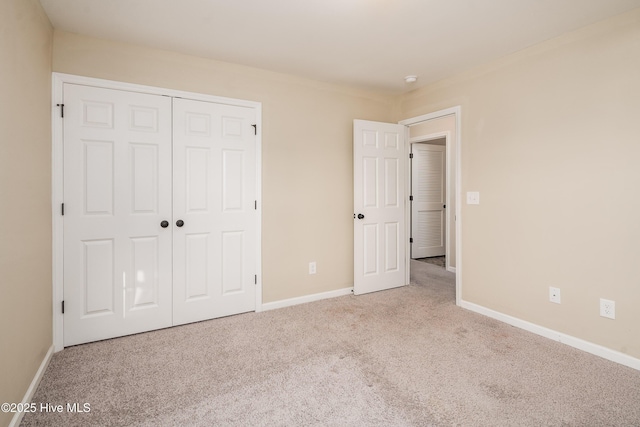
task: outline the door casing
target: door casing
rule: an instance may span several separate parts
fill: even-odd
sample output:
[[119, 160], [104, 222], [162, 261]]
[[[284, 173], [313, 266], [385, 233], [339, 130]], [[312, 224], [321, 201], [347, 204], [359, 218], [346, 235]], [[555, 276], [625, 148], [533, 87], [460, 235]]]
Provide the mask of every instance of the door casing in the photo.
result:
[[62, 307], [64, 283], [63, 270], [63, 221], [61, 207], [64, 202], [63, 185], [63, 120], [59, 105], [63, 103], [63, 85], [67, 83], [158, 95], [183, 98], [221, 104], [247, 107], [255, 109], [257, 130], [256, 141], [256, 186], [257, 216], [256, 269], [258, 273], [255, 296], [256, 302], [256, 312], [262, 311], [262, 267], [261, 263], [262, 185], [262, 175], [261, 164], [262, 154], [261, 131], [262, 107], [260, 102], [241, 100], [183, 91], [93, 78], [61, 73], [52, 73], [52, 231], [52, 286], [53, 338], [54, 348], [56, 352], [63, 349], [63, 320]]

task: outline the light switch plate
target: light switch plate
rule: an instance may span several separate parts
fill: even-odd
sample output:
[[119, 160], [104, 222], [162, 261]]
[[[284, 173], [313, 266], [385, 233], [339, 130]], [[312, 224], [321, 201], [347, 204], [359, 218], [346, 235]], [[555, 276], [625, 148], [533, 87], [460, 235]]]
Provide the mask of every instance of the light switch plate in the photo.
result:
[[477, 205], [480, 203], [479, 198], [479, 192], [467, 192], [467, 204], [473, 204]]

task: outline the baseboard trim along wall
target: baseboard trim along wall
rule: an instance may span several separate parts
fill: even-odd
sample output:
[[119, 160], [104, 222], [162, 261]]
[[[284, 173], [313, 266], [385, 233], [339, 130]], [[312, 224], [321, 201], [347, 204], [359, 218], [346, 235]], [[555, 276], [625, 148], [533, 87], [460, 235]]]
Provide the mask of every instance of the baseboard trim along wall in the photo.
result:
[[640, 359], [635, 358], [626, 354], [556, 331], [507, 315], [467, 301], [462, 300], [460, 306], [471, 311], [484, 315], [508, 324], [544, 337], [570, 346], [589, 353], [640, 371]]
[[262, 304], [262, 311], [266, 311], [276, 309], [312, 302], [346, 295], [351, 295], [353, 292], [353, 287], [348, 287], [337, 290], [319, 293], [293, 298], [266, 303]]
[[[51, 359], [54, 352], [54, 345], [52, 344], [46, 354], [29, 387], [26, 392], [24, 397], [21, 403], [26, 404], [24, 405], [31, 403], [36, 390], [41, 381]], [[24, 415], [24, 412], [18, 412], [14, 414], [14, 415], [10, 423], [9, 422], [9, 427], [18, 427], [20, 424]]]

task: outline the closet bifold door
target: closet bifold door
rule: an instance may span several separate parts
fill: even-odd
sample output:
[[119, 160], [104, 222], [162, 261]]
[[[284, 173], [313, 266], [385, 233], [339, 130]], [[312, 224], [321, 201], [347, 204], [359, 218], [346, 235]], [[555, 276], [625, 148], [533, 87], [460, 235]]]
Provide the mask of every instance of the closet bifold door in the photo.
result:
[[257, 243], [256, 180], [256, 137], [254, 132], [255, 110], [250, 108], [177, 98], [173, 100], [173, 233], [174, 243], [173, 266], [173, 321], [176, 325], [255, 310], [255, 284]]
[[255, 310], [258, 246], [257, 179], [256, 110], [252, 108], [74, 84], [64, 82], [63, 190], [64, 194], [63, 237], [64, 314], [63, 323], [63, 345], [68, 346]]
[[64, 346], [120, 336], [171, 326], [172, 322], [172, 285], [171, 281], [172, 229], [161, 225], [171, 219], [171, 99], [167, 97], [64, 83], [64, 214], [63, 218], [64, 260]]

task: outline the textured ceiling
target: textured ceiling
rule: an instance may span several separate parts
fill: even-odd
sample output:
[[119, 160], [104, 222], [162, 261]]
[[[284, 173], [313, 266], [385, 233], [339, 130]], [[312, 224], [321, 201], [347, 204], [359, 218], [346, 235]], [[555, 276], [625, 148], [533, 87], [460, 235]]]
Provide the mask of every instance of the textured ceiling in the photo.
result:
[[[635, 8], [640, 7], [640, 0], [178, 0], [40, 0], [55, 29], [101, 38], [122, 41], [175, 51], [331, 82], [394, 93], [400, 93], [441, 79], [580, 27]], [[402, 78], [411, 74], [419, 75], [419, 81], [410, 86]]]

